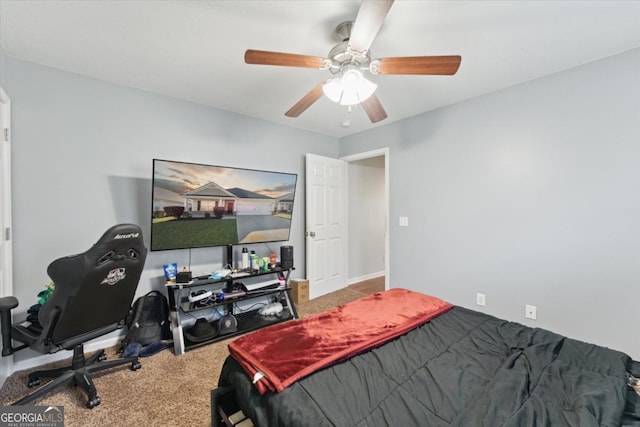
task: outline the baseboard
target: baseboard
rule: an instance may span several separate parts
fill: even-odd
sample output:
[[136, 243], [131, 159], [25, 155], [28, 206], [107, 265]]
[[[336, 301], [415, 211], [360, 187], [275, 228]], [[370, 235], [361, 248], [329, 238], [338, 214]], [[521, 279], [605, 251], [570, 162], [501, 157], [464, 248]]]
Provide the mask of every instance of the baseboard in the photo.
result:
[[350, 286], [357, 283], [368, 280], [373, 279], [384, 276], [386, 272], [383, 271], [374, 273], [362, 276], [348, 279], [347, 285]]

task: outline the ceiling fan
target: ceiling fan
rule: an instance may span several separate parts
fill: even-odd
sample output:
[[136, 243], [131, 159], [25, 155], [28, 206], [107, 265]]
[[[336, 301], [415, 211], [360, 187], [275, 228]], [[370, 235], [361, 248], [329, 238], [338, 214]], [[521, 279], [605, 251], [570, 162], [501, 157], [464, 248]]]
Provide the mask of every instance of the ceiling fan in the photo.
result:
[[333, 101], [348, 106], [361, 104], [373, 124], [386, 118], [387, 114], [375, 94], [376, 85], [364, 77], [363, 72], [369, 72], [373, 74], [418, 75], [452, 75], [456, 73], [462, 58], [456, 55], [448, 56], [387, 57], [372, 60], [369, 49], [392, 5], [394, 0], [362, 0], [355, 22], [345, 22], [338, 25], [335, 30], [339, 43], [331, 49], [327, 58], [296, 54], [248, 49], [245, 53], [245, 63], [250, 64], [313, 68], [329, 71], [336, 76], [317, 85], [284, 114], [289, 117], [297, 117], [321, 97], [323, 93]]

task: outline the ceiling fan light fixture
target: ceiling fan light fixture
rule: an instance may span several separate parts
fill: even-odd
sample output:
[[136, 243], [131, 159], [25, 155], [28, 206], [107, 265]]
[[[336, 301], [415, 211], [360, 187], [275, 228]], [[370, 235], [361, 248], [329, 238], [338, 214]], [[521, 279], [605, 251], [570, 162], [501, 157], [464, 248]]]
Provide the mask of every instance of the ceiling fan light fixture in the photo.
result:
[[461, 62], [460, 55], [434, 56], [387, 57], [372, 60], [370, 48], [395, 0], [362, 0], [355, 21], [343, 22], [336, 27], [335, 33], [338, 43], [332, 47], [326, 58], [281, 52], [264, 51], [249, 49], [245, 52], [245, 63], [252, 64], [308, 68], [328, 71], [335, 77], [320, 83], [315, 86], [284, 114], [288, 117], [297, 117], [325, 94], [332, 102], [348, 106], [347, 110], [351, 112], [355, 105], [360, 105], [372, 123], [376, 123], [387, 118], [387, 114], [375, 93], [377, 85], [364, 77], [362, 73], [366, 71], [374, 75], [433, 75], [450, 76], [456, 74]]
[[343, 73], [342, 77], [331, 79], [323, 86], [323, 91], [329, 99], [341, 105], [355, 105], [369, 98], [377, 89], [377, 85], [365, 78], [359, 70], [355, 69], [348, 69]]
[[326, 96], [332, 101], [336, 103], [339, 103], [342, 96], [342, 87], [340, 78], [335, 78], [327, 81], [323, 86], [323, 91]]

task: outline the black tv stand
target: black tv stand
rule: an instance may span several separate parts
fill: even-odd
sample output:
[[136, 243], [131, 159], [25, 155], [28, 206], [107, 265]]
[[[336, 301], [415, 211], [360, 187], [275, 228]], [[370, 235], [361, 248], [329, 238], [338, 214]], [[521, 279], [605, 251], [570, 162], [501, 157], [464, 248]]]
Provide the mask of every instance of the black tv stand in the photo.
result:
[[228, 268], [232, 270], [234, 269], [233, 258], [233, 246], [232, 244], [228, 244], [226, 248], [226, 260]]
[[[278, 323], [298, 318], [297, 312], [290, 293], [289, 275], [293, 269], [283, 269], [278, 267], [267, 271], [257, 270], [246, 272], [239, 276], [218, 279], [204, 278], [196, 278], [188, 283], [167, 283], [167, 287], [169, 300], [175, 355], [180, 355], [189, 350]], [[212, 338], [202, 342], [192, 342], [185, 336], [184, 331], [188, 330], [195, 319], [212, 314], [213, 309], [219, 314], [231, 314], [237, 319], [237, 331]], [[208, 290], [225, 293], [224, 299], [217, 299], [201, 304], [195, 304], [189, 301], [190, 293], [199, 290]], [[283, 306], [283, 311], [277, 316], [265, 316], [258, 314], [258, 310], [267, 303], [273, 301], [279, 301]], [[246, 290], [238, 291], [238, 283], [249, 280], [258, 281], [262, 283], [273, 282], [273, 285], [267, 285], [260, 287], [248, 286]], [[283, 283], [278, 278], [283, 278]]]

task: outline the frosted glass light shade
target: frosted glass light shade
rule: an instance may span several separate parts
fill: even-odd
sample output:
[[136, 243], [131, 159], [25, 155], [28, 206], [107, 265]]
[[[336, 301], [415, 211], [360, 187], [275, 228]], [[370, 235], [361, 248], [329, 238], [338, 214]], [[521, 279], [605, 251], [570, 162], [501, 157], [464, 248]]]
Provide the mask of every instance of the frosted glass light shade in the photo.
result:
[[342, 86], [340, 78], [335, 78], [327, 81], [323, 86], [323, 92], [330, 100], [334, 102], [339, 103], [342, 96]]
[[344, 72], [343, 76], [329, 80], [323, 87], [323, 91], [328, 98], [334, 102], [344, 105], [355, 105], [367, 99], [374, 93], [377, 88], [376, 84], [366, 79], [359, 70], [351, 69]]

